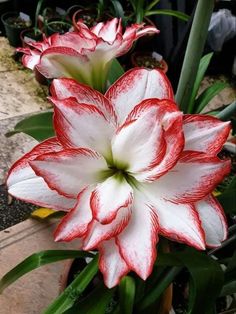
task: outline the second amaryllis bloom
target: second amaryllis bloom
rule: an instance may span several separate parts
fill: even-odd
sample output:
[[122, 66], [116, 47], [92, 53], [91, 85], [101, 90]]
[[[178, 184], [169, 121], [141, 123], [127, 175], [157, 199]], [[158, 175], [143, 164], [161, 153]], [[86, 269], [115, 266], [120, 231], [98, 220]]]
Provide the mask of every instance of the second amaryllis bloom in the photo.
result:
[[134, 69], [128, 72], [121, 78], [103, 95], [92, 89], [71, 79], [58, 79], [53, 81], [51, 102], [55, 105], [54, 122], [56, 137], [47, 140], [40, 144], [14, 164], [9, 173], [7, 181], [9, 193], [16, 197], [38, 205], [63, 210], [68, 212], [55, 231], [55, 241], [70, 241], [77, 238], [81, 240], [81, 250], [99, 250], [99, 267], [104, 276], [105, 283], [109, 288], [117, 285], [122, 277], [130, 271], [134, 271], [145, 280], [151, 273], [156, 257], [156, 247], [159, 235], [202, 249], [219, 246], [227, 235], [227, 224], [221, 207], [211, 192], [230, 170], [230, 161], [220, 160], [217, 156], [230, 131], [230, 125], [213, 117], [204, 115], [183, 115], [174, 102], [172, 90], [166, 76], [157, 70]]
[[102, 22], [89, 29], [84, 23], [78, 21], [76, 31], [67, 33], [62, 35], [58, 34], [54, 34], [41, 42], [29, 43], [32, 48], [19, 48], [18, 50], [24, 53], [22, 61], [25, 67], [32, 69], [36, 68], [47, 78], [58, 78], [62, 77], [73, 78], [80, 82], [84, 83], [100, 91], [104, 91], [106, 86], [108, 73], [113, 59], [127, 53], [137, 39], [147, 34], [160, 32], [153, 26], [144, 26], [144, 24], [134, 24], [126, 29], [124, 34], [122, 30], [121, 19], [115, 18], [105, 23]]

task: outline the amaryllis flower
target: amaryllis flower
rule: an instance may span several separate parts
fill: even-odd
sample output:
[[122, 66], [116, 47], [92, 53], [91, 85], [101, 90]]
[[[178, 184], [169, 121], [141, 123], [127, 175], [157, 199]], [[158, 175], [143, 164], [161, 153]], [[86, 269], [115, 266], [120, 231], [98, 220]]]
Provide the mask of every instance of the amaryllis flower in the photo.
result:
[[64, 77], [73, 78], [80, 82], [88, 84], [98, 90], [102, 91], [106, 83], [109, 68], [113, 59], [126, 53], [132, 46], [133, 42], [142, 36], [151, 33], [156, 33], [160, 32], [153, 26], [144, 26], [144, 24], [134, 24], [126, 29], [124, 33], [122, 32], [121, 19], [115, 18], [105, 23], [99, 23], [95, 26], [89, 29], [86, 25], [81, 22], [77, 23], [77, 32], [69, 32], [63, 35], [55, 34], [48, 38], [44, 38], [43, 42], [30, 43], [33, 49], [27, 48], [21, 48], [17, 50], [25, 53], [22, 60], [24, 65], [33, 70], [35, 66], [46, 78], [57, 78]]
[[10, 193], [14, 196], [41, 206], [68, 211], [55, 231], [55, 241], [70, 241], [79, 237], [82, 250], [99, 250], [99, 267], [104, 276], [105, 283], [109, 287], [115, 286], [125, 274], [132, 270], [145, 280], [151, 273], [156, 256], [156, 247], [159, 235], [187, 244], [202, 250], [207, 247], [217, 247], [227, 236], [227, 227], [225, 217], [221, 207], [211, 193], [216, 186], [230, 170], [230, 161], [220, 160], [217, 156], [228, 135], [230, 128], [229, 123], [207, 115], [183, 115], [174, 102], [171, 87], [165, 75], [157, 70], [132, 69], [122, 77], [103, 95], [92, 89], [71, 79], [57, 79], [53, 81], [51, 102], [55, 105], [54, 122], [56, 136], [39, 144], [31, 151], [14, 164], [9, 173], [7, 181]]

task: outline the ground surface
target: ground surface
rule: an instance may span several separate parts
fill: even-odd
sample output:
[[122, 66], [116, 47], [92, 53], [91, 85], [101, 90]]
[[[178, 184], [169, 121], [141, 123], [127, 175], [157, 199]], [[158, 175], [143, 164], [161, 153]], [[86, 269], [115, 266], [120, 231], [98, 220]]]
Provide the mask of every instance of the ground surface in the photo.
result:
[[47, 90], [39, 85], [35, 80], [32, 72], [23, 68], [20, 63], [15, 62], [12, 56], [14, 55], [14, 49], [9, 46], [7, 40], [0, 36], [0, 186], [0, 231], [27, 218], [33, 207], [14, 200], [9, 206], [8, 202], [8, 198], [5, 187], [1, 185], [4, 183], [7, 172], [12, 163], [28, 151], [35, 145], [36, 141], [24, 134], [19, 134], [15, 135], [10, 138], [5, 138], [5, 133], [13, 129], [16, 123], [29, 115], [44, 110], [49, 109], [50, 105], [47, 100]]

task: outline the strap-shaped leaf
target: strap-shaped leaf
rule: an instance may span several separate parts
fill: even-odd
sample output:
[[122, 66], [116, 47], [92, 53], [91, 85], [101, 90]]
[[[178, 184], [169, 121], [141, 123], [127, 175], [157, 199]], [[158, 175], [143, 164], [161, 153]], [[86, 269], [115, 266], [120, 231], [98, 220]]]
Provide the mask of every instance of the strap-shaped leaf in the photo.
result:
[[198, 97], [195, 101], [194, 106], [194, 113], [200, 113], [205, 107], [212, 99], [214, 97], [225, 88], [228, 86], [229, 86], [229, 84], [222, 82], [217, 82], [215, 83], [204, 90]]
[[135, 294], [135, 282], [133, 278], [129, 276], [127, 276], [123, 278], [119, 286], [120, 305], [121, 313], [126, 314], [131, 314], [133, 313], [133, 309]]
[[190, 17], [190, 16], [180, 11], [171, 10], [165, 9], [158, 9], [160, 10], [155, 10], [149, 11], [145, 13], [145, 16], [158, 15], [166, 15], [178, 18], [179, 19], [184, 21], [188, 21]]
[[64, 291], [50, 306], [42, 313], [46, 314], [61, 314], [72, 307], [75, 303], [96, 274], [98, 270], [98, 255], [93, 258], [93, 259], [80, 273]]
[[82, 258], [89, 257], [93, 257], [94, 255], [90, 253], [86, 252], [82, 252], [77, 250], [48, 250], [42, 251], [34, 254], [28, 257], [23, 261], [2, 277], [0, 281], [0, 293], [7, 287], [21, 277], [27, 273], [35, 269], [44, 265], [48, 264], [67, 259], [77, 258], [82, 257]]
[[218, 296], [222, 288], [224, 277], [223, 272], [219, 264], [209, 256], [202, 252], [200, 252], [189, 248], [182, 252], [171, 253], [160, 255], [157, 259], [156, 266], [170, 266], [177, 265], [168, 269], [166, 273], [159, 281], [159, 282], [148, 295], [146, 295], [140, 303], [139, 307], [142, 311], [155, 302], [174, 279], [181, 269], [180, 265], [186, 266], [191, 276], [189, 295], [189, 304], [188, 313], [194, 314], [207, 313], [206, 311], [211, 309], [215, 302], [216, 297]]
[[188, 109], [188, 113], [193, 113], [194, 104], [199, 88], [204, 76], [206, 71], [213, 56], [213, 53], [209, 53], [201, 58], [195, 81], [193, 87], [190, 99], [189, 100]]
[[[100, 283], [87, 297], [82, 300], [84, 301], [79, 302], [76, 304], [70, 309], [64, 312], [64, 314], [79, 314], [77, 313], [86, 314], [86, 313], [93, 314], [104, 314], [108, 308], [110, 308], [109, 304], [110, 305], [115, 289], [109, 289], [102, 283]], [[111, 306], [112, 308], [112, 303]]]
[[54, 136], [54, 131], [53, 127], [52, 120], [53, 113], [48, 111], [49, 112], [44, 112], [33, 115], [22, 120], [16, 124], [13, 131], [6, 133], [6, 136], [9, 137], [15, 134], [22, 132], [31, 136], [35, 139], [39, 141], [49, 138], [53, 136]]
[[226, 213], [230, 213], [231, 214], [236, 213], [236, 178], [235, 176], [227, 187], [223, 192], [222, 194], [221, 194], [217, 197], [219, 201], [224, 209]]

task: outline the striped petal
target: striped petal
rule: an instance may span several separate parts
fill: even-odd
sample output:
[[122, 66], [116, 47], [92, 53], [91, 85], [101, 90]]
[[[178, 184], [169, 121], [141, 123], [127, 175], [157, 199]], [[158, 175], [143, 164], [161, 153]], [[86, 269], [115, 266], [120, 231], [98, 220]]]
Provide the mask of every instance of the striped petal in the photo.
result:
[[29, 163], [37, 175], [43, 177], [43, 178], [51, 189], [56, 191], [66, 197], [76, 198], [80, 191], [88, 185], [100, 182], [102, 172], [107, 168], [104, 158], [97, 153], [90, 150], [81, 148], [82, 149], [68, 149], [58, 152], [41, 155]]
[[102, 95], [102, 94], [88, 86], [83, 84], [79, 83], [75, 80], [67, 78], [62, 78], [60, 79], [54, 79], [50, 87], [50, 91], [53, 97], [61, 100], [67, 98], [73, 97], [76, 98], [77, 102], [80, 103], [90, 104], [93, 105], [103, 113], [107, 120], [115, 124], [116, 124], [116, 118], [113, 107], [109, 100]]
[[214, 189], [230, 171], [231, 166], [229, 160], [222, 161], [216, 157], [207, 157], [204, 153], [190, 152], [184, 152], [175, 167], [172, 168], [168, 173], [164, 175], [152, 184], [152, 189], [163, 198], [172, 202], [183, 203], [192, 203], [202, 199]]
[[91, 65], [88, 61], [88, 58], [84, 55], [82, 55], [74, 49], [66, 47], [50, 47], [44, 51], [41, 55], [40, 63], [37, 66], [38, 71], [47, 78], [59, 78], [64, 77], [73, 78], [83, 83], [92, 82], [91, 71]]
[[213, 196], [209, 195], [201, 201], [195, 203], [196, 212], [197, 211], [201, 221], [203, 229], [204, 229], [206, 237], [206, 242], [207, 246], [212, 247], [217, 247], [221, 245], [221, 242], [225, 240], [227, 236], [227, 224], [225, 215], [221, 206], [217, 200]]
[[151, 98], [168, 99], [173, 100], [173, 93], [172, 88], [167, 78], [163, 72], [158, 70], [150, 70], [139, 68], [135, 68], [137, 69], [132, 69], [127, 72], [111, 86], [105, 94], [106, 97], [111, 101], [114, 106], [116, 113], [118, 117], [119, 123], [122, 123], [128, 114], [132, 111], [134, 107], [142, 101], [146, 99]]
[[230, 122], [223, 122], [216, 118], [211, 116], [203, 115], [184, 115], [183, 127], [184, 131], [185, 139], [185, 150], [189, 150], [203, 152], [207, 153], [209, 155], [215, 155], [219, 153], [229, 134], [231, 128], [230, 126]]
[[37, 176], [28, 163], [33, 160], [42, 154], [53, 151], [55, 152], [60, 151], [62, 147], [56, 138], [51, 138], [41, 143], [28, 153], [25, 155], [14, 164], [9, 171], [7, 180], [8, 192], [13, 196], [25, 201], [30, 202], [37, 205], [54, 209], [67, 211], [71, 208], [73, 208], [76, 202], [76, 199], [70, 198], [65, 197], [59, 194], [55, 190], [51, 190], [43, 179], [43, 178]]
[[94, 188], [93, 186], [90, 186], [81, 191], [78, 196], [76, 205], [61, 221], [56, 230], [54, 234], [55, 241], [70, 241], [76, 238], [84, 236], [88, 229], [88, 225], [92, 219], [92, 214], [90, 206], [90, 199], [91, 193]]
[[99, 31], [98, 36], [99, 37], [110, 44], [112, 44], [115, 40], [118, 33], [121, 32], [121, 19], [115, 18], [113, 18], [113, 19], [107, 22], [103, 25]]
[[144, 280], [151, 274], [154, 263], [156, 259], [156, 246], [158, 238], [158, 219], [156, 214], [154, 210], [147, 204], [146, 200], [139, 192], [135, 191], [134, 203], [132, 211], [132, 215], [129, 223], [127, 227], [117, 237], [117, 243], [119, 247], [121, 255], [130, 269], [134, 271]]
[[82, 147], [92, 149], [97, 151], [108, 158], [110, 158], [110, 142], [115, 130], [114, 126], [108, 122], [102, 112], [93, 105], [79, 104], [72, 98], [62, 100], [51, 98], [51, 101], [55, 104], [54, 117], [54, 125], [58, 139], [62, 143], [64, 147]]
[[[189, 204], [180, 204], [168, 201], [164, 198], [158, 196], [158, 191], [153, 188], [153, 184], [144, 184], [142, 187], [142, 191], [144, 194], [150, 207], [154, 210], [158, 218], [159, 228], [159, 234], [160, 234], [172, 240], [182, 242], [192, 246], [198, 249], [205, 249], [205, 235], [201, 225], [201, 222], [197, 213], [193, 205]], [[168, 191], [169, 189], [168, 185], [167, 187]]]
[[123, 276], [124, 276], [129, 272], [129, 268], [124, 260], [120, 254], [118, 246], [116, 244], [114, 239], [110, 239], [112, 240], [102, 242], [99, 248], [99, 268], [103, 275], [105, 284], [108, 288], [112, 288], [117, 285], [118, 285]]
[[[167, 152], [167, 145], [169, 137], [177, 139], [180, 133], [181, 140], [175, 142], [175, 150], [172, 142], [172, 150], [180, 152], [174, 156], [171, 154], [171, 162], [162, 169], [162, 172], [167, 170], [177, 159], [183, 147], [182, 128], [182, 115], [177, 109], [175, 104], [168, 100], [149, 99], [151, 100], [146, 100], [132, 110], [125, 122], [119, 129], [112, 142], [112, 147], [113, 157], [115, 164], [131, 173], [137, 180], [145, 180], [145, 178], [150, 176], [149, 174], [153, 169], [157, 169], [155, 175], [161, 171], [158, 166], [166, 156]], [[178, 127], [173, 128], [173, 124], [176, 120], [178, 123]]]
[[129, 222], [131, 214], [131, 206], [126, 207], [122, 208], [118, 211], [116, 218], [110, 223], [108, 224], [102, 224], [97, 221], [94, 219], [89, 226], [88, 231], [84, 240], [84, 244], [83, 249], [86, 250], [91, 250], [95, 248], [103, 241], [108, 240], [122, 232]]
[[124, 207], [124, 208], [128, 207], [132, 204], [133, 198], [133, 190], [132, 188], [123, 177], [118, 174], [116, 174], [107, 179], [103, 182], [99, 184], [93, 192], [91, 196], [91, 208], [93, 213], [93, 217], [101, 223], [103, 224], [107, 224], [114, 220], [119, 210]]

